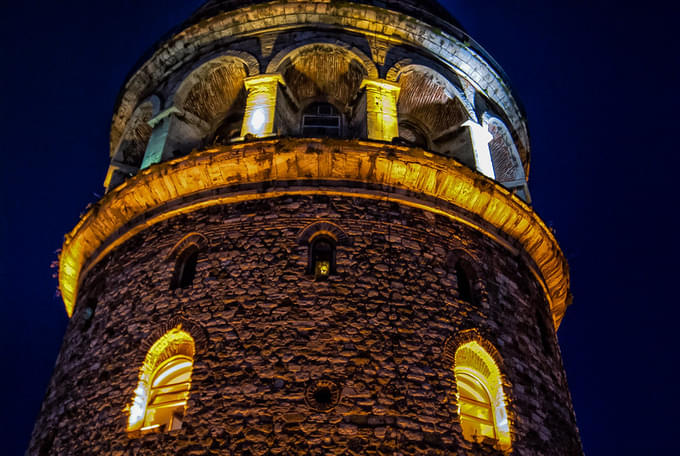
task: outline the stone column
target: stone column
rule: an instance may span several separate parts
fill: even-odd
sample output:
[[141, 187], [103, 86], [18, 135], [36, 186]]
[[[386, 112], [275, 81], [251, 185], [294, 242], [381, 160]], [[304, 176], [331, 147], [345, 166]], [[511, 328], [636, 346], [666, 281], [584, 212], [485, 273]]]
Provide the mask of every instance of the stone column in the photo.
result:
[[247, 98], [245, 111], [241, 133], [241, 137], [250, 134], [256, 137], [265, 137], [274, 135], [276, 105], [279, 88], [279, 84], [284, 84], [283, 79], [280, 74], [262, 74], [246, 78], [244, 82], [247, 93]]
[[163, 154], [169, 130], [171, 116], [179, 112], [175, 106], [163, 111], [148, 122], [152, 129], [152, 133], [146, 148], [144, 158], [142, 164], [141, 169], [145, 169], [153, 164], [162, 162], [164, 158]]
[[200, 146], [203, 139], [209, 130], [209, 125], [204, 121], [191, 113], [174, 106], [163, 111], [147, 123], [154, 129], [147, 145], [141, 169], [145, 169], [154, 164], [169, 160], [185, 154]]
[[363, 79], [361, 87], [366, 89], [366, 112], [367, 133], [369, 139], [384, 141], [392, 141], [393, 138], [399, 136], [398, 128], [397, 105], [397, 101], [400, 89], [399, 85], [382, 79]]

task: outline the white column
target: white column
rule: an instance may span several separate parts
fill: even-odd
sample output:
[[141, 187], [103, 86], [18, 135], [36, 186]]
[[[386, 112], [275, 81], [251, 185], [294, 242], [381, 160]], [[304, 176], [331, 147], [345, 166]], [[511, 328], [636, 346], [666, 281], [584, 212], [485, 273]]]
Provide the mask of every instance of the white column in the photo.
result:
[[469, 127], [473, 148], [476, 169], [483, 174], [492, 179], [495, 179], [495, 175], [489, 147], [489, 143], [493, 138], [493, 137], [486, 127], [477, 123], [472, 120], [469, 120], [461, 125]]

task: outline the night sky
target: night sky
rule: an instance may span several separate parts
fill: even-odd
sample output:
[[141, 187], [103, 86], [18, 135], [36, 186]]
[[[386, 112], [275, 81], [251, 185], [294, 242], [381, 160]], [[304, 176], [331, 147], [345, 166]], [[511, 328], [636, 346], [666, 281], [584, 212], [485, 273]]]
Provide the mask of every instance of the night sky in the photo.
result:
[[[677, 134], [679, 63], [677, 12], [649, 2], [571, 2], [489, 0], [482, 2], [451, 0], [444, 2], [472, 36], [503, 66], [527, 112], [532, 145], [530, 184], [535, 210], [554, 230], [571, 266], [573, 302], [558, 333], [585, 452], [590, 455], [677, 454], [678, 368], [678, 257], [677, 176], [680, 164]], [[99, 198], [108, 164], [108, 135], [114, 102], [125, 77], [140, 56], [169, 29], [187, 17], [202, 1], [161, 0], [104, 2], [39, 0], [2, 5], [0, 47], [4, 70], [0, 74], [0, 160], [0, 341], [4, 362], [0, 385], [4, 394], [0, 428], [3, 455], [19, 455], [24, 453], [68, 322], [50, 264], [55, 261], [65, 233], [71, 230], [88, 204]]]

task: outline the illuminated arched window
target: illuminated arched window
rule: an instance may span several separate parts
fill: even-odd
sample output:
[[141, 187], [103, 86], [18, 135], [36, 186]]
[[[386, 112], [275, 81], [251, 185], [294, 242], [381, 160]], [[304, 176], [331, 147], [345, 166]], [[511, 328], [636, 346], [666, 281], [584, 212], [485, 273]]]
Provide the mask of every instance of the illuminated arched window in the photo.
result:
[[495, 440], [501, 448], [508, 448], [510, 444], [510, 437], [505, 400], [500, 372], [494, 360], [482, 346], [476, 341], [471, 341], [460, 346], [455, 353], [455, 375], [458, 393], [458, 406], [461, 425], [464, 438], [471, 441], [483, 441], [487, 439]]
[[244, 114], [241, 110], [230, 114], [225, 117], [215, 131], [213, 135], [212, 144], [229, 144], [234, 139], [240, 137]]
[[324, 235], [317, 235], [312, 241], [310, 247], [310, 258], [309, 271], [318, 279], [324, 279], [335, 272], [335, 242], [331, 237]]
[[337, 109], [329, 103], [323, 102], [317, 102], [310, 105], [304, 110], [302, 120], [302, 136], [338, 137], [341, 135], [342, 124], [341, 123], [341, 116]]
[[195, 350], [193, 338], [179, 326], [170, 330], [154, 343], [147, 353], [144, 363], [140, 370], [139, 381], [132, 404], [129, 409], [128, 432], [137, 431], [146, 432], [175, 430], [181, 428], [190, 391], [191, 377]]
[[197, 245], [192, 244], [181, 252], [177, 257], [171, 285], [171, 289], [182, 288], [188, 288], [192, 286], [195, 276], [199, 250]]

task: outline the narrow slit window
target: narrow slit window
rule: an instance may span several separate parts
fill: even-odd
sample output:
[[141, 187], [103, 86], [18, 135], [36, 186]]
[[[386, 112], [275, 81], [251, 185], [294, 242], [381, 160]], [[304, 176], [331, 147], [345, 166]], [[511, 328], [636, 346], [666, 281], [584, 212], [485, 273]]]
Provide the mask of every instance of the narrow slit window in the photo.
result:
[[190, 288], [193, 284], [195, 278], [198, 259], [198, 246], [192, 245], [186, 249], [178, 256], [171, 284], [171, 289], [182, 288]]
[[340, 114], [334, 106], [329, 103], [313, 103], [304, 110], [302, 122], [302, 132], [303, 136], [339, 137], [341, 134], [342, 123]]
[[457, 282], [459, 297], [462, 301], [473, 302], [473, 297], [472, 286], [470, 276], [466, 270], [467, 269], [460, 260], [459, 262], [457, 262], [455, 267], [455, 271]]

